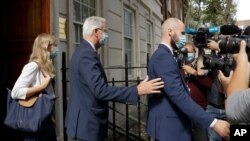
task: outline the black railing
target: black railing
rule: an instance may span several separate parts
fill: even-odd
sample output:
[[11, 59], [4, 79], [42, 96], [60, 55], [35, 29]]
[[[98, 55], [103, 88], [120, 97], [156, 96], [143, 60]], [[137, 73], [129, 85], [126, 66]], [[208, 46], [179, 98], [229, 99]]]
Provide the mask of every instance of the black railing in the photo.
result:
[[[67, 83], [70, 81], [68, 81], [66, 76], [67, 76], [68, 67], [67, 69], [66, 64], [66, 54], [64, 51], [62, 54], [62, 69], [61, 67], [62, 75], [62, 88], [63, 104], [63, 125], [65, 122], [66, 113], [67, 107]], [[63, 130], [64, 138], [63, 136], [64, 141], [67, 141], [68, 139], [66, 132], [66, 130], [65, 126], [63, 126]]]
[[[141, 102], [139, 97], [139, 101], [137, 105], [137, 118], [134, 117], [129, 115], [129, 106], [132, 104], [125, 104], [125, 114], [118, 110], [116, 110], [116, 102], [111, 102], [112, 107], [110, 107], [110, 110], [112, 110], [112, 121], [109, 121], [109, 129], [111, 129], [112, 133], [112, 140], [115, 141], [117, 140], [118, 134], [121, 135], [125, 136], [126, 140], [129, 141], [134, 140], [138, 141], [151, 140], [148, 136], [147, 139], [146, 139], [141, 136], [142, 131], [141, 128], [142, 124], [141, 113], [141, 104], [146, 104]], [[140, 77], [137, 77], [137, 78], [133, 80], [129, 79], [129, 69], [146, 69], [147, 72], [147, 66], [131, 67], [128, 66], [127, 55], [125, 55], [125, 67], [119, 67], [103, 68], [106, 70], [113, 70], [111, 69], [120, 70], [124, 70], [125, 74], [124, 76], [124, 80], [116, 80], [113, 77], [111, 81], [107, 81], [113, 86], [116, 86], [118, 82], [119, 83], [123, 83], [127, 88], [130, 84], [134, 85], [138, 85], [141, 81]], [[62, 120], [65, 120], [66, 109], [67, 105], [67, 89], [66, 89], [68, 81], [66, 77], [66, 74], [68, 69], [66, 66], [66, 60], [65, 53], [63, 53], [62, 58], [62, 75], [63, 103], [63, 111], [64, 119]], [[125, 128], [121, 126], [117, 125], [116, 120], [117, 114], [118, 114], [123, 117], [125, 117]], [[134, 121], [134, 123], [138, 125], [137, 127], [138, 129], [137, 134], [133, 133], [134, 132], [129, 132], [130, 128], [129, 123], [130, 121]], [[64, 127], [64, 141], [67, 141], [66, 131]], [[149, 58], [148, 56], [150, 55], [147, 55], [147, 63]]]
[[[125, 127], [125, 136], [127, 141], [133, 139], [138, 141], [139, 140], [146, 140], [142, 138], [141, 133], [141, 128], [142, 124], [141, 117], [141, 102], [139, 97], [139, 101], [137, 105], [137, 119], [135, 120], [137, 123], [138, 133], [137, 134], [131, 133], [128, 131], [130, 130], [129, 123], [130, 120], [134, 120], [129, 115], [129, 105], [131, 104], [125, 104], [125, 115], [118, 111], [117, 111], [115, 106], [116, 104], [116, 102], [112, 102], [112, 107], [109, 108], [111, 108], [113, 112], [112, 116], [113, 116], [112, 120], [113, 120], [111, 124], [113, 125], [109, 127], [113, 129], [112, 130], [113, 136], [113, 141], [116, 141], [116, 135], [118, 131], [117, 129], [118, 127], [116, 124], [116, 113], [118, 113], [123, 116], [124, 116], [126, 120]], [[112, 78], [112, 81], [109, 81], [110, 84], [111, 82], [114, 87], [117, 83], [124, 83], [124, 84], [127, 88], [129, 85], [129, 83], [139, 84], [141, 80], [140, 77], [136, 77], [138, 78], [133, 80], [130, 79], [129, 81], [129, 69], [146, 69], [147, 72], [147, 66], [131, 67], [128, 66], [127, 55], [125, 55], [125, 67], [117, 67], [103, 68], [106, 70], [115, 69], [124, 70], [125, 73], [124, 80], [115, 80], [115, 78]], [[145, 139], [148, 140], [150, 140], [150, 138], [149, 138]], [[147, 61], [148, 63], [148, 58], [150, 57], [147, 57]], [[121, 131], [124, 128], [120, 128]]]

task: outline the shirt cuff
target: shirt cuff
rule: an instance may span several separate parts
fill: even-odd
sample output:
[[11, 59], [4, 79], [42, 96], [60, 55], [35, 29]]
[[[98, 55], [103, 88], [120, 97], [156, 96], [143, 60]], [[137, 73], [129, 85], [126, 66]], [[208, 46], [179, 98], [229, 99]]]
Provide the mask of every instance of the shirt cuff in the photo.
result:
[[212, 123], [211, 123], [209, 127], [212, 128], [213, 128], [216, 123], [218, 120], [215, 118]]

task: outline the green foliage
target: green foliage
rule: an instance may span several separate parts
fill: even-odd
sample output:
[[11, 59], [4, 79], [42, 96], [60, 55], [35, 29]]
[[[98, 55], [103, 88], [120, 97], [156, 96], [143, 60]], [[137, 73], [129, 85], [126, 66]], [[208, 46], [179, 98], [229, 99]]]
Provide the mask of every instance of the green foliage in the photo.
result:
[[184, 0], [184, 16], [187, 17], [185, 16], [189, 17], [185, 20], [185, 24], [189, 25], [196, 28], [201, 24], [204, 23], [208, 24], [211, 26], [216, 25], [231, 24], [235, 23], [235, 19], [234, 18], [236, 14], [236, 3], [235, 5], [232, 1], [234, 0]]

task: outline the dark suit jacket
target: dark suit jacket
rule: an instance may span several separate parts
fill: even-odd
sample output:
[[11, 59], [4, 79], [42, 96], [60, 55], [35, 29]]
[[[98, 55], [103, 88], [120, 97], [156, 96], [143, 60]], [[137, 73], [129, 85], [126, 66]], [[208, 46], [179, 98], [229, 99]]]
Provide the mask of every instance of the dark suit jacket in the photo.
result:
[[151, 79], [159, 77], [163, 79], [164, 83], [164, 88], [160, 94], [154, 95], [150, 95], [148, 103], [148, 111], [147, 131], [151, 137], [160, 141], [191, 141], [191, 121], [192, 121], [200, 125], [201, 127], [208, 128], [214, 119], [190, 98], [189, 92], [183, 79], [181, 75], [175, 59], [174, 58], [169, 48], [162, 44], [160, 44], [158, 48], [152, 56], [149, 62], [148, 70], [148, 74]]
[[133, 102], [133, 103], [138, 101], [138, 92], [136, 87], [124, 88], [126, 87], [113, 87], [108, 85], [107, 82], [106, 76], [96, 52], [87, 41], [83, 41], [80, 45], [75, 51], [72, 56], [70, 66], [70, 93], [67, 112], [65, 125], [67, 129], [67, 133], [69, 137], [86, 140], [93, 141], [103, 140], [107, 137], [108, 119], [108, 102], [111, 100], [122, 102]]

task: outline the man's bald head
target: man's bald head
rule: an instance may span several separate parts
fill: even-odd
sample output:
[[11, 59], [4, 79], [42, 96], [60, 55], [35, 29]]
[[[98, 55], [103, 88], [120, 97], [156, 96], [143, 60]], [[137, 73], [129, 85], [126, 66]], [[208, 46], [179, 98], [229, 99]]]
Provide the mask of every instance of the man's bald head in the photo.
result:
[[170, 28], [174, 30], [179, 28], [180, 27], [184, 26], [185, 27], [184, 23], [180, 20], [176, 18], [167, 18], [169, 19], [165, 20], [162, 26], [162, 33], [164, 33]]
[[[179, 48], [176, 46], [176, 42], [180, 48], [180, 46], [184, 46], [181, 44], [186, 44], [183, 42], [186, 42], [186, 37], [182, 36], [185, 35], [185, 27], [184, 23], [180, 20], [176, 18], [168, 18], [167, 21], [166, 19], [162, 25], [162, 37], [161, 41], [169, 45], [173, 48]], [[182, 42], [181, 40], [182, 38]]]

